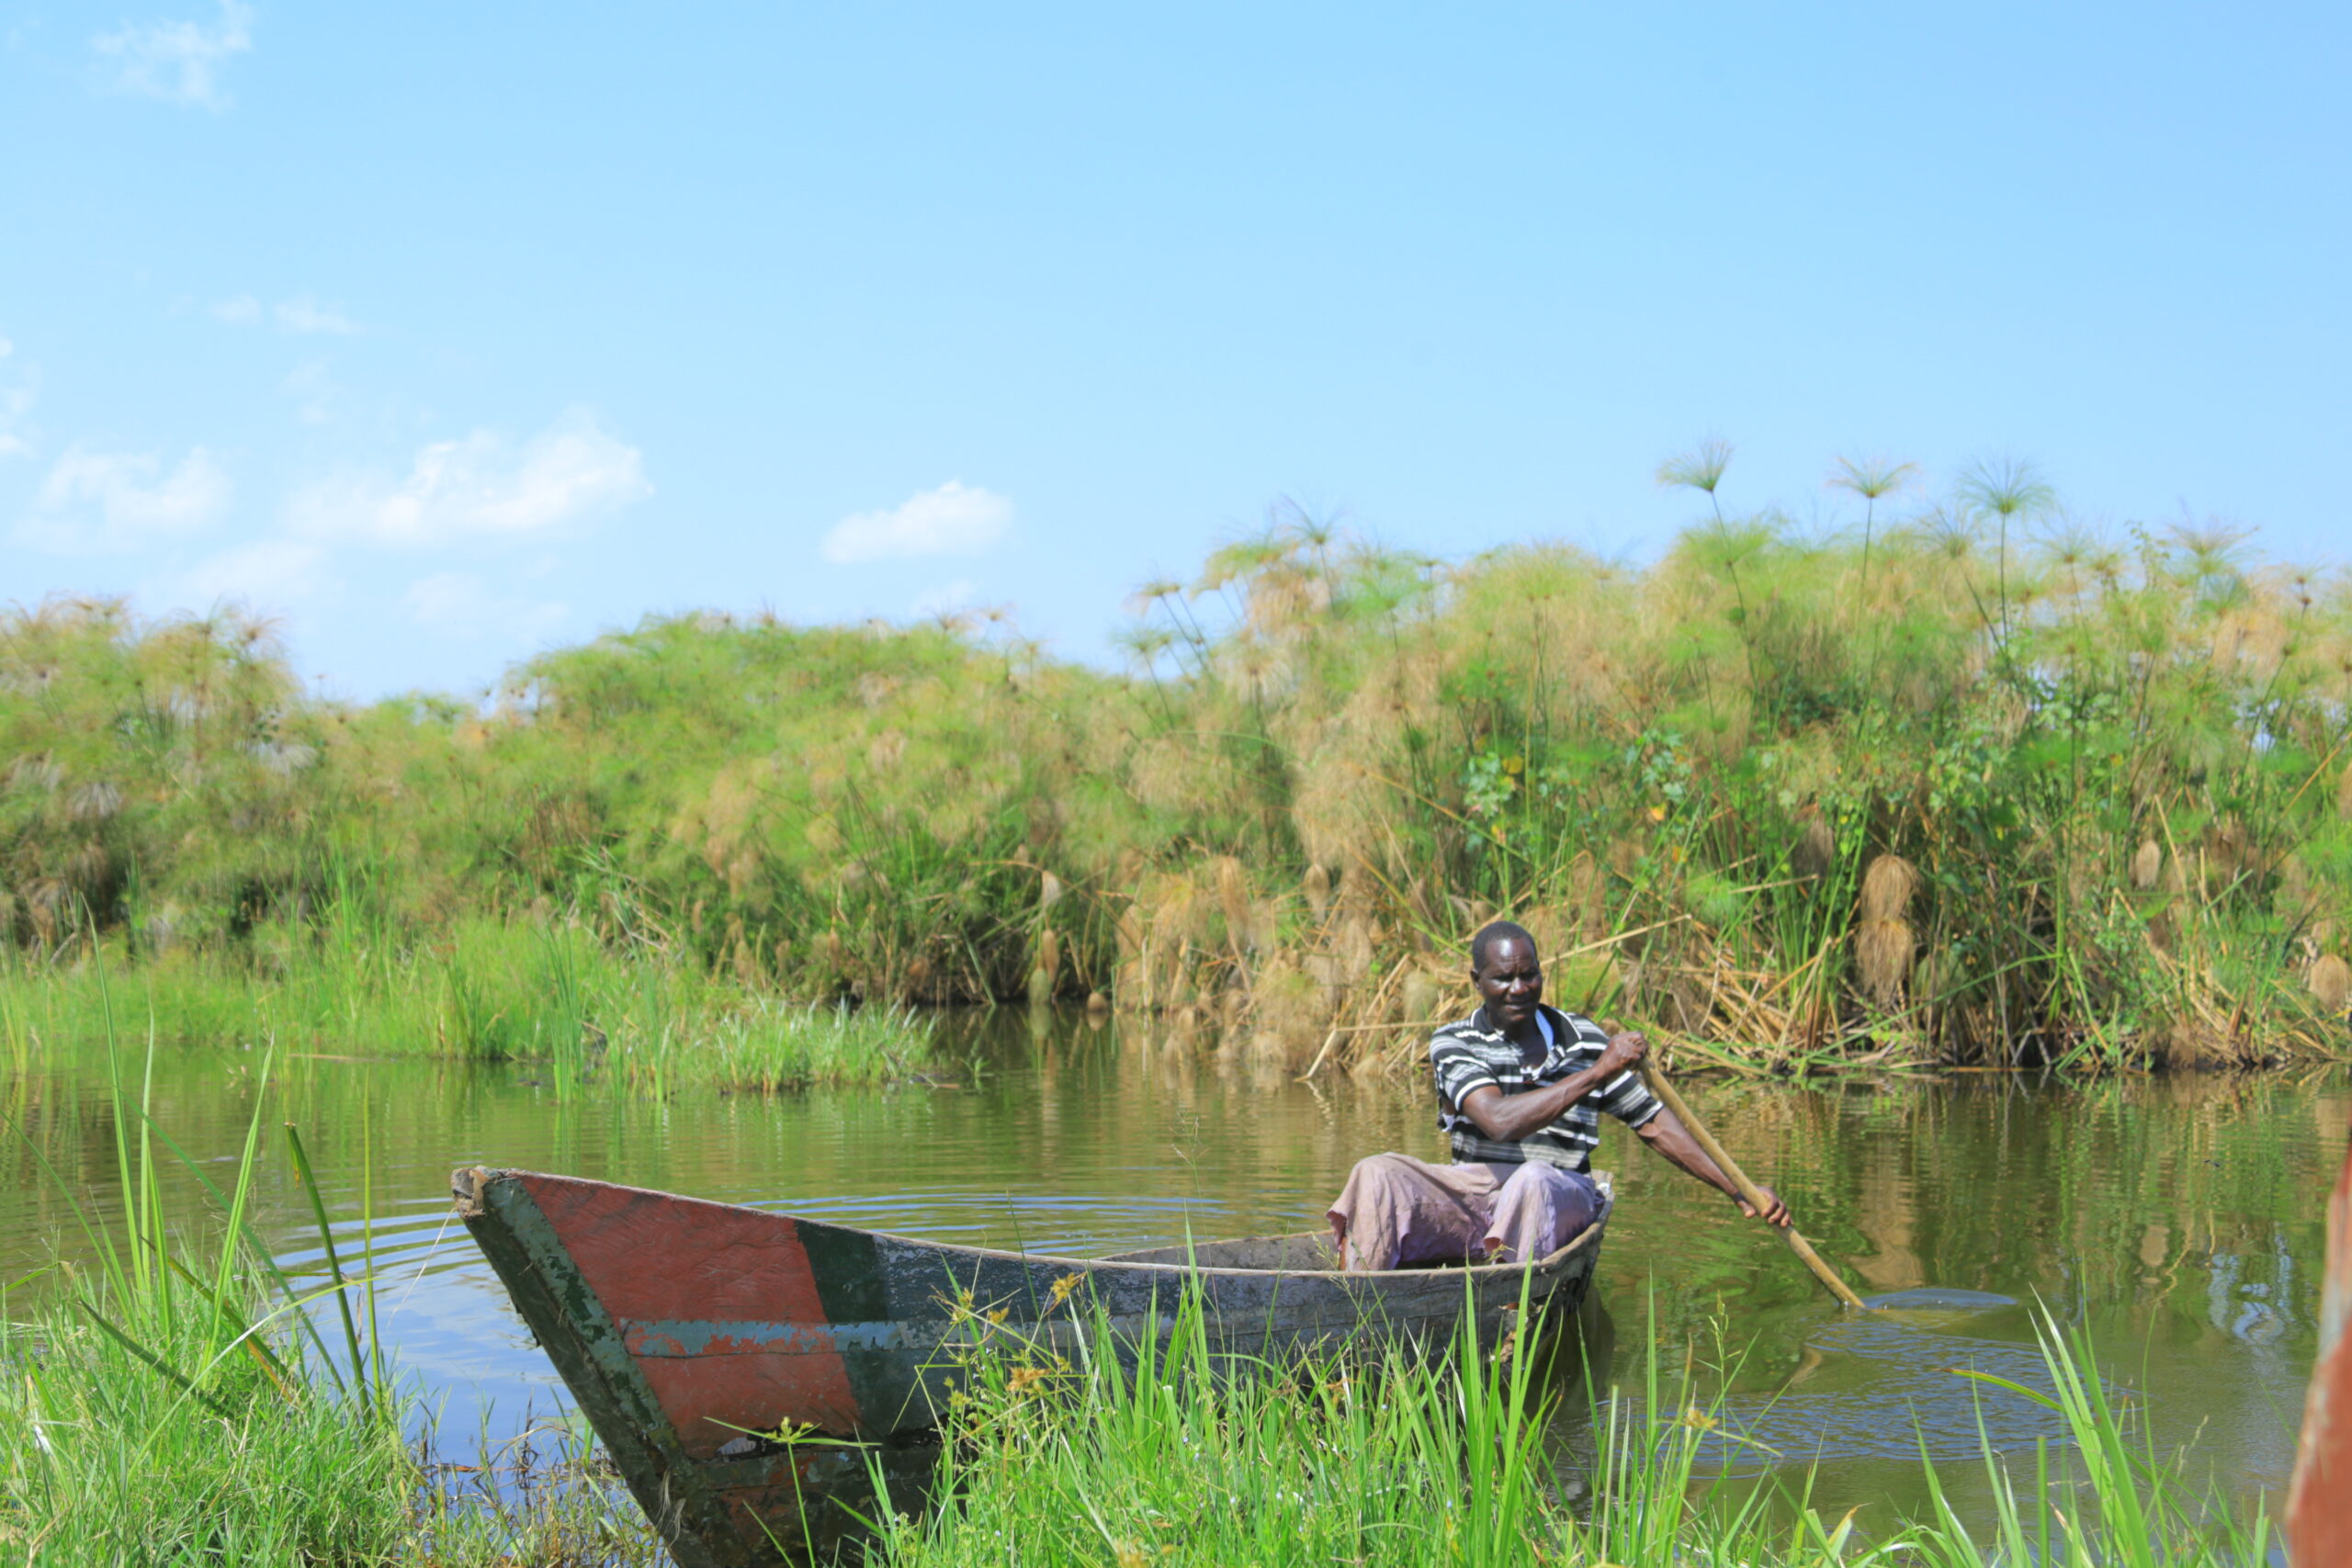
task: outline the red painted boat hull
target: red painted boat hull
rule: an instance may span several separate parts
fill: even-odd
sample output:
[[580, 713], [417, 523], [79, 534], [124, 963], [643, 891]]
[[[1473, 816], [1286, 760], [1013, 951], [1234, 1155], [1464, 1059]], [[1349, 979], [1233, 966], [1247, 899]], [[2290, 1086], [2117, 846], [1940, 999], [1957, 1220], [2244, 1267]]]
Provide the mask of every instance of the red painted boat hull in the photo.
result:
[[1072, 1349], [1105, 1317], [1123, 1345], [1166, 1339], [1183, 1293], [1197, 1290], [1221, 1351], [1251, 1356], [1337, 1348], [1368, 1337], [1443, 1348], [1468, 1313], [1488, 1344], [1524, 1300], [1571, 1310], [1588, 1289], [1608, 1212], [1565, 1248], [1533, 1264], [1351, 1274], [1334, 1270], [1328, 1235], [1261, 1238], [1086, 1260], [925, 1243], [765, 1211], [551, 1175], [467, 1168], [453, 1176], [458, 1213], [683, 1568], [737, 1568], [823, 1551], [855, 1530], [855, 1511], [874, 1506], [868, 1465], [879, 1468], [893, 1507], [913, 1507], [936, 1466], [936, 1423], [976, 1311], [1055, 1349]]

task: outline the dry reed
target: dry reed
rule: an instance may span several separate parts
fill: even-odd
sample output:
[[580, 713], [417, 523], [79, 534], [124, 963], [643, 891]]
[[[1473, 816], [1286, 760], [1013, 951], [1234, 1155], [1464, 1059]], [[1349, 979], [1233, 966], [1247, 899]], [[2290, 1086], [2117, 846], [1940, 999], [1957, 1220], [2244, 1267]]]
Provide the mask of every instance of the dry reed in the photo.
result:
[[2312, 963], [2307, 973], [2307, 984], [2312, 997], [2322, 1010], [2331, 1015], [2342, 1015], [2352, 1001], [2352, 964], [2336, 953], [2325, 953]]

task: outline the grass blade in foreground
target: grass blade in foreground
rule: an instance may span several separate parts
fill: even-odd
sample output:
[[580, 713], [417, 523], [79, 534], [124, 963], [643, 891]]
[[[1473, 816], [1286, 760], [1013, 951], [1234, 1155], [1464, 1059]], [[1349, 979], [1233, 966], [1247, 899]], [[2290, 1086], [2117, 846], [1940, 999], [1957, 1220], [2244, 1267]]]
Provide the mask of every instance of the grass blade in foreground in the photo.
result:
[[[430, 1461], [431, 1419], [411, 1387], [387, 1376], [373, 1336], [373, 1280], [343, 1276], [306, 1296], [276, 1266], [254, 1232], [253, 1201], [265, 1184], [257, 1127], [268, 1096], [266, 1073], [228, 1196], [149, 1118], [130, 1090], [130, 1064], [112, 1055], [117, 1168], [125, 1182], [119, 1242], [80, 1196], [40, 1162], [86, 1235], [96, 1269], [62, 1263], [0, 1288], [0, 1562], [65, 1565], [187, 1564], [191, 1568], [413, 1562], [524, 1568], [639, 1568], [656, 1557], [650, 1534], [573, 1438], [559, 1438], [553, 1455], [529, 1444], [451, 1471]], [[311, 1324], [318, 1295], [361, 1291], [372, 1339], [356, 1392], [348, 1394]], [[220, 1237], [202, 1251], [163, 1221], [164, 1163], [153, 1158], [152, 1140], [162, 1140], [216, 1208]], [[498, 1485], [460, 1490], [452, 1475], [481, 1480], [494, 1464]], [[297, 1183], [317, 1190], [305, 1157]], [[28, 1301], [25, 1285], [55, 1287]]]
[[961, 1365], [954, 1440], [943, 1454], [939, 1505], [927, 1517], [878, 1517], [875, 1561], [897, 1568], [989, 1563], [1045, 1565], [1377, 1564], [1386, 1568], [1519, 1568], [1531, 1563], [1619, 1564], [1621, 1568], [1849, 1568], [1882, 1561], [1951, 1568], [2042, 1562], [2142, 1568], [2260, 1568], [2270, 1545], [2269, 1526], [2208, 1495], [2137, 1438], [2098, 1382], [2084, 1340], [2044, 1320], [2041, 1348], [2073, 1441], [2019, 1483], [1986, 1445], [1995, 1515], [1988, 1535], [1959, 1517], [1923, 1451], [1935, 1515], [1872, 1536], [1815, 1512], [1805, 1480], [1731, 1473], [1717, 1409], [1662, 1379], [1654, 1345], [1634, 1390], [1617, 1390], [1600, 1409], [1588, 1504], [1573, 1508], [1547, 1449], [1526, 1355], [1485, 1353], [1465, 1333], [1450, 1364], [1433, 1368], [1393, 1357], [1375, 1366], [1221, 1367], [1211, 1354], [1197, 1301], [1186, 1301], [1170, 1345], [1124, 1375], [1105, 1319], [1073, 1364], [1011, 1334], [985, 1335]]

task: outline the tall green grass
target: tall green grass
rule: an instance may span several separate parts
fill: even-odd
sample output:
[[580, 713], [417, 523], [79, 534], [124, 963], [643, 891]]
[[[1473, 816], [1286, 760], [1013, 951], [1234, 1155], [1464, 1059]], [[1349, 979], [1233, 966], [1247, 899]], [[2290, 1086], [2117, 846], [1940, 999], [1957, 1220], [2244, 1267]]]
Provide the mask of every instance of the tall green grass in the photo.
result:
[[[262, 1091], [226, 1187], [184, 1153], [152, 1116], [153, 1048], [134, 1062], [107, 1032], [119, 1211], [111, 1216], [51, 1174], [82, 1234], [81, 1255], [0, 1288], [0, 1557], [46, 1564], [368, 1564], [403, 1562], [636, 1565], [654, 1560], [651, 1531], [569, 1435], [452, 1466], [434, 1459], [431, 1414], [391, 1362], [379, 1334], [367, 1130], [361, 1127], [362, 1239], [356, 1257], [340, 1248], [308, 1149], [290, 1123], [273, 1160]], [[282, 1269], [254, 1229], [256, 1197], [272, 1177], [297, 1194], [313, 1220], [322, 1258], [316, 1271]], [[164, 1188], [187, 1182], [211, 1201], [213, 1234], [167, 1224]]]
[[1606, 1391], [1596, 1406], [1591, 1456], [1564, 1462], [1544, 1431], [1582, 1384], [1555, 1382], [1513, 1335], [1498, 1353], [1465, 1330], [1436, 1366], [1399, 1353], [1303, 1365], [1237, 1365], [1216, 1353], [1196, 1299], [1186, 1300], [1167, 1346], [1125, 1356], [1101, 1316], [1074, 1360], [981, 1322], [960, 1371], [936, 1506], [924, 1516], [878, 1515], [871, 1561], [903, 1568], [943, 1563], [1385, 1565], [1594, 1563], [1776, 1568], [1883, 1562], [1970, 1568], [2023, 1562], [2252, 1568], [2267, 1560], [2268, 1526], [2196, 1487], [2183, 1458], [2157, 1453], [2106, 1394], [2084, 1338], [2043, 1320], [2041, 1348], [2054, 1395], [2007, 1382], [1984, 1396], [2038, 1400], [2062, 1416], [2068, 1440], [2039, 1451], [2024, 1474], [1984, 1445], [1996, 1506], [1991, 1519], [1963, 1520], [1922, 1453], [1935, 1506], [1929, 1516], [1870, 1531], [1813, 1507], [1808, 1486], [1736, 1462], [1717, 1404], [1662, 1371], [1654, 1338], [1633, 1388]]
[[2186, 1563], [2267, 1563], [2273, 1536], [2266, 1515], [2245, 1516], [2188, 1484], [2186, 1455], [2165, 1453], [2127, 1418], [2103, 1383], [2086, 1335], [2067, 1335], [2045, 1311], [2037, 1331], [2052, 1391], [2047, 1393], [1983, 1373], [1966, 1372], [2010, 1396], [2037, 1402], [2060, 1416], [2071, 1441], [2054, 1475], [2046, 1452], [2039, 1452], [2030, 1485], [1987, 1450], [1984, 1461], [1996, 1515], [1990, 1526], [1971, 1530], [1944, 1495], [1932, 1465], [1922, 1462], [1935, 1499], [1935, 1514], [1917, 1528], [1923, 1559], [1945, 1568], [1986, 1568], [1996, 1562], [2066, 1563], [2071, 1568], [2161, 1568]]
[[356, 1056], [432, 1057], [469, 1063], [531, 1063], [562, 1094], [604, 1088], [665, 1094], [683, 1089], [776, 1093], [818, 1086], [875, 1086], [910, 1077], [934, 1063], [935, 1032], [929, 1021], [898, 1007], [796, 1003], [722, 976], [607, 946], [576, 925], [465, 919], [429, 941], [386, 950], [351, 938], [342, 917], [321, 921], [319, 941], [298, 944], [261, 970], [226, 954], [191, 951], [126, 965], [119, 941], [102, 938], [84, 963], [70, 965], [0, 964], [0, 1050], [28, 1062], [43, 1042], [87, 1045], [110, 1036], [114, 1009], [128, 1025], [164, 1042], [270, 1047]]
[[1453, 1368], [1436, 1374], [1398, 1353], [1366, 1364], [1240, 1365], [1217, 1353], [1195, 1292], [1174, 1305], [1175, 1333], [1130, 1355], [1099, 1313], [1075, 1362], [973, 1315], [976, 1342], [961, 1355], [934, 1509], [924, 1518], [884, 1518], [877, 1556], [892, 1565], [967, 1562], [1522, 1562], [1546, 1519], [1544, 1461], [1529, 1357], [1486, 1358], [1465, 1338]]
[[696, 1066], [702, 1081], [727, 1090], [770, 1093], [820, 1085], [876, 1087], [915, 1076], [919, 1068], [932, 1061], [933, 1023], [903, 1010], [878, 1008], [860, 1010], [763, 1002], [722, 1017], [703, 1050], [707, 1061]]
[[[1, 1417], [10, 1437], [0, 1448], [0, 1552], [41, 1563], [392, 1562], [407, 1535], [416, 1473], [398, 1424], [365, 1412], [324, 1378], [320, 1355], [296, 1334], [267, 1327], [272, 1301], [237, 1269], [229, 1291], [191, 1284], [140, 1292], [103, 1279], [72, 1278], [61, 1284], [70, 1304], [46, 1303], [19, 1319], [21, 1295], [0, 1306]], [[176, 1246], [158, 1260], [160, 1279], [200, 1280], [206, 1259]]]
[[[375, 1340], [372, 1303], [356, 1317], [322, 1206], [317, 1211], [344, 1337], [339, 1356], [308, 1312], [314, 1301], [273, 1262], [252, 1230], [252, 1207], [266, 1140], [259, 1099], [227, 1191], [174, 1146], [150, 1116], [153, 1052], [135, 1077], [107, 1020], [119, 1215], [109, 1224], [63, 1183], [93, 1264], [62, 1263], [31, 1317], [19, 1323], [0, 1297], [0, 1419], [19, 1440], [0, 1447], [0, 1531], [32, 1562], [382, 1562], [403, 1533], [414, 1476], [387, 1368]], [[173, 1175], [200, 1185], [219, 1208], [219, 1236], [208, 1246], [166, 1226], [162, 1188]], [[288, 1125], [285, 1139], [295, 1179], [316, 1208], [319, 1194], [298, 1135]]]

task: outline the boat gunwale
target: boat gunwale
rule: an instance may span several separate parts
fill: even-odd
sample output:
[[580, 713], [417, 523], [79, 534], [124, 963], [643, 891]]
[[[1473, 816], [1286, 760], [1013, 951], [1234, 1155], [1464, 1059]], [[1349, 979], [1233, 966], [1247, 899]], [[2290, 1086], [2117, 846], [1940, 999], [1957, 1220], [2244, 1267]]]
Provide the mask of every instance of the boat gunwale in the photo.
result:
[[[1437, 1275], [1459, 1275], [1479, 1282], [1491, 1282], [1509, 1275], [1549, 1270], [1561, 1265], [1605, 1229], [1609, 1217], [1606, 1212], [1569, 1241], [1544, 1258], [1521, 1262], [1451, 1265], [1375, 1270], [1311, 1269], [1223, 1267], [1189, 1263], [1164, 1263], [1113, 1258], [1093, 1259], [1054, 1254], [1017, 1252], [929, 1240], [857, 1227], [797, 1214], [785, 1214], [796, 1222], [825, 1224], [923, 1250], [956, 1253], [973, 1258], [1032, 1265], [1067, 1265], [1080, 1270], [1154, 1270], [1190, 1276], [1323, 1280], [1340, 1281], [1424, 1280]], [[1218, 1239], [1201, 1246], [1228, 1246], [1238, 1242], [1276, 1241], [1321, 1234], [1309, 1231]], [[769, 1213], [783, 1213], [747, 1205], [729, 1205]]]
[[[713, 1204], [800, 1224], [814, 1224], [918, 1249], [1029, 1266], [1067, 1266], [1074, 1270], [1159, 1270], [1172, 1275], [1318, 1280], [1336, 1281], [1422, 1281], [1436, 1276], [1458, 1275], [1476, 1284], [1499, 1282], [1507, 1277], [1551, 1272], [1566, 1265], [1580, 1249], [1598, 1243], [1614, 1212], [1614, 1190], [1603, 1186], [1604, 1202], [1597, 1218], [1563, 1246], [1540, 1258], [1524, 1261], [1373, 1270], [1258, 1269], [1080, 1258], [1058, 1254], [1021, 1252], [911, 1236], [750, 1203], [737, 1203], [599, 1179], [506, 1168], [475, 1166], [468, 1168], [479, 1178], [539, 1177], [605, 1187], [665, 1199]], [[1320, 1235], [1313, 1230], [1216, 1240], [1197, 1245], [1212, 1247]]]

